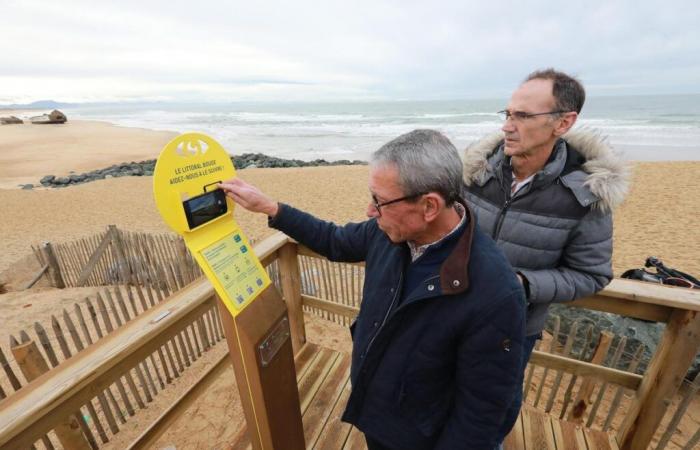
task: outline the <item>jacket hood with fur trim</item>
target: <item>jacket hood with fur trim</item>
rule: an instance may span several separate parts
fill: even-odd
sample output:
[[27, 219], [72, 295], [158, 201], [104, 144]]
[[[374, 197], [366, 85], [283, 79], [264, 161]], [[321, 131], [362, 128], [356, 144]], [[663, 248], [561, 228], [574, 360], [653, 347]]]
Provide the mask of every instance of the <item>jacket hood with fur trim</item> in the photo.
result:
[[[591, 204], [595, 208], [605, 212], [612, 211], [622, 203], [628, 191], [629, 185], [629, 165], [605, 141], [599, 134], [590, 130], [571, 131], [563, 136], [566, 143], [580, 153], [587, 161], [581, 166], [585, 175], [579, 176], [572, 174], [566, 175], [561, 179], [574, 193], [579, 201], [585, 205]], [[493, 171], [490, 161], [494, 152], [504, 140], [504, 134], [500, 132], [488, 136], [468, 146], [463, 155], [463, 180], [468, 187], [474, 183], [481, 184]]]

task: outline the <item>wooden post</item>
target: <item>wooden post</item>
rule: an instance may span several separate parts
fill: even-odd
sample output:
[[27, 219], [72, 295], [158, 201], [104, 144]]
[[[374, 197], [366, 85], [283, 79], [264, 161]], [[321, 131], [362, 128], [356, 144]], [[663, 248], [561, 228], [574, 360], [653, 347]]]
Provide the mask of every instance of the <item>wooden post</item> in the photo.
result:
[[56, 255], [50, 242], [44, 242], [41, 247], [48, 266], [48, 273], [53, 286], [57, 288], [62, 289], [66, 287], [65, 283], [63, 279]]
[[[31, 341], [13, 347], [11, 350], [20, 368], [27, 379], [30, 382], [49, 370], [48, 365], [41, 354], [35, 342]], [[91, 447], [88, 441], [82, 433], [79, 421], [74, 415], [70, 415], [63, 422], [56, 426], [54, 430], [63, 447], [67, 449], [81, 449], [90, 450]]]
[[43, 265], [43, 266], [33, 277], [30, 281], [23, 286], [21, 290], [26, 290], [32, 287], [44, 274], [48, 269], [50, 267], [47, 265]]
[[[591, 396], [595, 388], [596, 379], [589, 377], [584, 379], [579, 389], [577, 397], [569, 414], [568, 420], [575, 423], [582, 423], [584, 414], [591, 403]], [[606, 358], [611, 345], [614, 338], [614, 334], [608, 331], [602, 331], [593, 356], [590, 362], [597, 365], [602, 365]]]
[[130, 269], [126, 255], [126, 251], [120, 236], [119, 231], [115, 225], [109, 225], [108, 227], [112, 237], [112, 242], [116, 250], [119, 278], [121, 282], [127, 284], [130, 280]]
[[257, 450], [280, 449], [299, 450], [305, 448], [303, 429], [290, 332], [285, 305], [274, 286], [268, 286], [264, 291], [234, 318], [219, 299], [218, 305], [241, 400], [253, 449]]
[[620, 428], [618, 435], [619, 449], [628, 450], [645, 449], [649, 444], [667, 409], [700, 348], [700, 312], [677, 309], [673, 311], [663, 336], [647, 369], [641, 384]]
[[282, 289], [283, 297], [287, 307], [290, 324], [293, 351], [296, 355], [306, 342], [306, 338], [301, 295], [301, 279], [299, 265], [297, 255], [297, 244], [288, 243], [279, 249], [279, 259]]

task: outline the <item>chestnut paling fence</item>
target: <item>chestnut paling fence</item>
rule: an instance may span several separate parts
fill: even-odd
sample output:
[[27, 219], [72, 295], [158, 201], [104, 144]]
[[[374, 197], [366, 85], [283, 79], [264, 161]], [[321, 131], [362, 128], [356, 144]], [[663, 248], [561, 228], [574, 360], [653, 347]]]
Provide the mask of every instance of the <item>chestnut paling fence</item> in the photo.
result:
[[[75, 285], [81, 278], [97, 285], [122, 283], [101, 288], [93, 298], [84, 298], [49, 321], [9, 336], [9, 348], [0, 345], [0, 447], [12, 448], [15, 443], [27, 443], [38, 448], [97, 448], [108, 442], [133, 417], [186, 370], [201, 370], [195, 362], [224, 339], [215, 295], [178, 238], [171, 236], [154, 237], [120, 232], [111, 226], [104, 235], [53, 247], [59, 271], [67, 285]], [[607, 332], [595, 333], [593, 325], [582, 320], [567, 324], [555, 317], [526, 372], [525, 403], [559, 418], [604, 431], [615, 431], [623, 448], [696, 448], [700, 440], [700, 433], [687, 411], [689, 407], [700, 407], [697, 394], [700, 378], [684, 381], [677, 387], [671, 379], [684, 372], [697, 352], [698, 332], [696, 315], [700, 307], [698, 292], [616, 280], [604, 292], [573, 305], [667, 324], [666, 333], [657, 349], [644, 349], [639, 343]], [[358, 312], [364, 275], [364, 265], [332, 263], [279, 234], [256, 245], [256, 251], [285, 297], [299, 295], [304, 311], [347, 326]], [[23, 404], [45, 388], [55, 414], [50, 421], [41, 414], [13, 416]], [[94, 370], [62, 379], [73, 366], [81, 367], [82, 359], [96, 358]], [[298, 279], [298, 292], [282, 289], [284, 276]], [[293, 253], [295, 263], [278, 264], [282, 250]], [[291, 322], [303, 322], [301, 311], [289, 311]], [[88, 276], [85, 268], [102, 244], [100, 256], [92, 259], [93, 268]], [[49, 264], [46, 250], [38, 250], [45, 266]], [[73, 392], [67, 392], [66, 383], [78, 383]], [[653, 424], [652, 430], [635, 428], [646, 424], [639, 421]], [[98, 358], [99, 352], [107, 352], [111, 358]], [[83, 249], [83, 257], [76, 256], [79, 248]], [[62, 388], [50, 390], [54, 382]], [[136, 333], [143, 342], [135, 342]]]

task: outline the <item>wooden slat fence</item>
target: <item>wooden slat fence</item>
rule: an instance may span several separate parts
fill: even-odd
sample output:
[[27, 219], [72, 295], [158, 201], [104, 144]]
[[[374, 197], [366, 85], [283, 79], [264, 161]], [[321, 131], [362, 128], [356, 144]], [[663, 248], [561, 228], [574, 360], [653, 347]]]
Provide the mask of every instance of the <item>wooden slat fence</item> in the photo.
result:
[[[31, 246], [42, 270], [36, 275], [48, 274], [52, 285], [58, 287], [99, 286], [119, 284], [130, 284], [141, 285], [158, 280], [170, 291], [176, 290], [179, 285], [186, 285], [203, 274], [186, 247], [182, 238], [173, 234], [152, 234], [122, 231], [110, 225], [105, 232], [79, 239], [71, 242], [37, 246]], [[52, 272], [51, 257], [55, 257], [57, 275]]]
[[[148, 280], [145, 286], [122, 285], [103, 288], [93, 297], [86, 298], [51, 318], [50, 323], [35, 323], [32, 329], [20, 331], [19, 337], [10, 335], [10, 348], [0, 346], [0, 363], [4, 369], [0, 379], [0, 401], [18, 391], [37, 376], [27, 376], [27, 353], [43, 368], [42, 373], [79, 354], [158, 304], [166, 301], [172, 293], [167, 282], [160, 276], [152, 286]], [[141, 409], [146, 408], [156, 395], [165, 389], [206, 352], [224, 339], [218, 310], [212, 301], [209, 307], [177, 333], [148, 355], [141, 359], [83, 405], [74, 415], [90, 447], [95, 448], [106, 443]], [[38, 448], [65, 447], [63, 439], [53, 431], [34, 444]], [[180, 276], [184, 271], [173, 271], [174, 290], [180, 290], [188, 278]]]

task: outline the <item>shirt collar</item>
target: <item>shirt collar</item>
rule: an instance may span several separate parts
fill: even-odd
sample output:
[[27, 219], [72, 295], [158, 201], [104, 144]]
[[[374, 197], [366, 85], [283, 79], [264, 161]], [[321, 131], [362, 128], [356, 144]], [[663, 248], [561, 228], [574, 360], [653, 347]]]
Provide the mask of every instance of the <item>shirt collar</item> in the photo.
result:
[[430, 248], [440, 243], [454, 234], [463, 226], [466, 221], [467, 217], [465, 209], [461, 203], [455, 202], [454, 208], [461, 218], [458, 224], [447, 234], [434, 242], [422, 245], [417, 245], [411, 241], [406, 241], [411, 253], [411, 262], [416, 261], [421, 256]]

